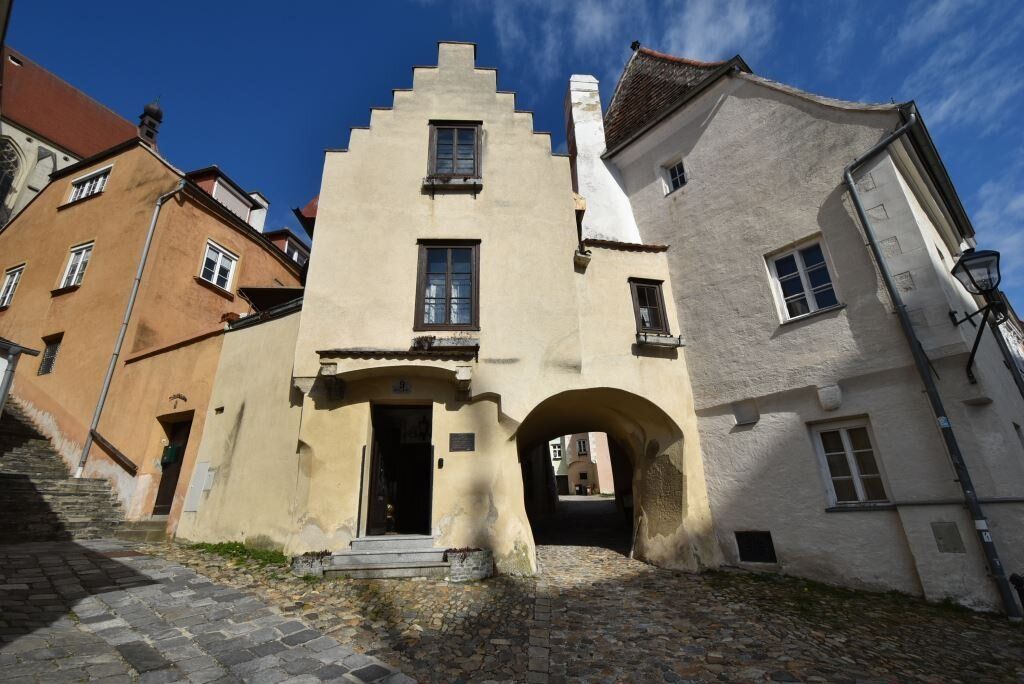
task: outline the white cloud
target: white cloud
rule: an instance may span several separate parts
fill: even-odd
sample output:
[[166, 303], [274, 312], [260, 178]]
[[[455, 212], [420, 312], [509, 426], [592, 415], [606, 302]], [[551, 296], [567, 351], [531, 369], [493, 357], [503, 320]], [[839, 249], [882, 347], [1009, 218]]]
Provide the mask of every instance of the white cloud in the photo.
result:
[[895, 45], [899, 48], [908, 48], [922, 45], [935, 38], [954, 26], [962, 13], [978, 5], [977, 0], [918, 0], [908, 8], [905, 19], [896, 36]]
[[771, 4], [750, 2], [746, 0], [664, 0], [662, 12], [667, 25], [661, 41], [662, 49], [673, 54], [701, 60], [715, 60], [741, 52], [750, 53], [760, 49], [770, 40], [774, 27], [774, 8]]
[[973, 216], [980, 246], [997, 250], [1002, 254], [1001, 267], [1004, 289], [1024, 291], [1024, 174], [1019, 171], [999, 180], [984, 182], [977, 194], [978, 207]]

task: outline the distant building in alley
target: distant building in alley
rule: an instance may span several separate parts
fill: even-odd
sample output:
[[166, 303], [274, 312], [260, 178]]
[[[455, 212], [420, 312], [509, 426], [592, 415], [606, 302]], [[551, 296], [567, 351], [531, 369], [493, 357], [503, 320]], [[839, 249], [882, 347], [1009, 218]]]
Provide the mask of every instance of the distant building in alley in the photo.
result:
[[559, 437], [549, 442], [549, 448], [553, 472], [555, 477], [557, 491], [559, 495], [581, 494], [615, 494], [615, 488], [607, 437], [604, 433], [579, 433]]

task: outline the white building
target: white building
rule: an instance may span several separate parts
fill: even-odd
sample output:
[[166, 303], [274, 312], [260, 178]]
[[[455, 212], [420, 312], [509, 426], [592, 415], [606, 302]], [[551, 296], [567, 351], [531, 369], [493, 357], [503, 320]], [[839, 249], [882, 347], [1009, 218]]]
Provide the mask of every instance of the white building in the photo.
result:
[[[866, 105], [819, 97], [754, 75], [741, 58], [703, 64], [636, 47], [602, 117], [596, 78], [573, 75], [566, 103], [569, 141], [577, 190], [587, 203], [581, 237], [666, 246], [696, 414], [715, 531], [726, 562], [853, 586], [895, 590], [987, 608], [1009, 606], [1001, 584], [990, 579], [981, 538], [991, 534], [1007, 574], [1024, 571], [1024, 401], [990, 331], [984, 333], [971, 383], [965, 370], [976, 328], [952, 323], [949, 311], [962, 317], [980, 306], [949, 273], [964, 249], [975, 246], [974, 231], [914, 104]], [[915, 123], [857, 170], [856, 186], [895, 292], [902, 300], [945, 409], [945, 417], [932, 410], [920, 372], [844, 181], [844, 168], [899, 126]], [[972, 519], [938, 420], [951, 426], [987, 521]]]

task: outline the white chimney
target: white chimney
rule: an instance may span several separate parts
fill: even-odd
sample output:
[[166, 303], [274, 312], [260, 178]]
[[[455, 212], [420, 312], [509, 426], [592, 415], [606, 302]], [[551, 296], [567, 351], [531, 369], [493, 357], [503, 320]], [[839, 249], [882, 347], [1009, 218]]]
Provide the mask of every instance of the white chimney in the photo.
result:
[[248, 195], [256, 205], [250, 210], [248, 222], [253, 228], [259, 232], [263, 232], [269, 206], [269, 201], [258, 192], [253, 192]]
[[572, 75], [565, 103], [568, 145], [571, 159], [576, 192], [585, 199], [587, 208], [582, 221], [582, 239], [600, 239], [631, 243], [642, 243], [628, 198], [624, 191], [617, 171], [612, 164], [604, 161], [601, 156], [606, 149], [598, 79], [589, 75]]

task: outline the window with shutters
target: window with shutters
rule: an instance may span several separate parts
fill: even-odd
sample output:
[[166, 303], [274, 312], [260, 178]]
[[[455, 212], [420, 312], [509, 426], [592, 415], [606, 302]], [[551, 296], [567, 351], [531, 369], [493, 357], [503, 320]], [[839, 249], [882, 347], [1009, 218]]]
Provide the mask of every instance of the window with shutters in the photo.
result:
[[467, 241], [439, 243], [425, 240], [419, 247], [419, 257], [416, 314], [414, 330], [474, 330], [479, 328], [479, 241]]
[[479, 152], [480, 124], [476, 122], [430, 122], [430, 150], [429, 173], [432, 177], [449, 178], [480, 178]]
[[823, 248], [821, 242], [812, 242], [790, 251], [769, 258], [769, 262], [775, 294], [784, 320], [792, 320], [822, 310], [838, 306], [839, 302], [836, 294]]
[[839, 424], [828, 424], [814, 429], [814, 438], [823, 469], [827, 477], [827, 488], [831, 505], [888, 502], [887, 496], [875, 451], [867, 424], [861, 421]]
[[72, 248], [63, 278], [61, 282], [61, 289], [81, 286], [85, 272], [91, 258], [91, 254], [93, 250], [93, 243], [90, 243]]
[[636, 324], [638, 333], [669, 334], [669, 331], [662, 291], [662, 283], [658, 281], [631, 278], [629, 281], [631, 290]]

